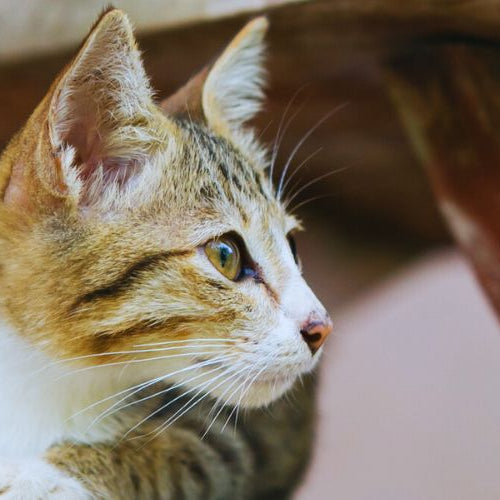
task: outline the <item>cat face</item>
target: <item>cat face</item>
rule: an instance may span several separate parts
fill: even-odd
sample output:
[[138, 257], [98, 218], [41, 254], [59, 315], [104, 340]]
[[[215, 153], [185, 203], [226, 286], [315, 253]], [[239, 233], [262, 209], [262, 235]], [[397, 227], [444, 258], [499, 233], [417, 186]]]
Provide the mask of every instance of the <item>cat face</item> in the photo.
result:
[[4, 201], [0, 213], [0, 243], [4, 259], [1, 276], [3, 312], [19, 333], [35, 347], [72, 366], [116, 365], [117, 376], [126, 368], [132, 381], [156, 380], [178, 385], [193, 394], [209, 394], [229, 403], [252, 406], [268, 403], [289, 388], [298, 376], [313, 369], [332, 324], [326, 312], [302, 278], [291, 238], [300, 224], [285, 211], [268, 178], [266, 154], [243, 125], [257, 110], [260, 96], [262, 40], [267, 21], [258, 18], [245, 27], [211, 68], [205, 69], [176, 94], [158, 106], [154, 103], [126, 15], [113, 9], [104, 15], [90, 34], [76, 58], [55, 83], [50, 92], [0, 160]]

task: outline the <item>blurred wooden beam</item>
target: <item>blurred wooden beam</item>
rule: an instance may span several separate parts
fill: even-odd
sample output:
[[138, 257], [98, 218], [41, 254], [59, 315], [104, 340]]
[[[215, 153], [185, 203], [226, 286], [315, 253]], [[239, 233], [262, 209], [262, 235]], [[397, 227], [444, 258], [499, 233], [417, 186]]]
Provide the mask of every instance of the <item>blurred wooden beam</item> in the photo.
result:
[[335, 39], [337, 46], [358, 47], [368, 51], [384, 49], [396, 51], [409, 42], [430, 39], [443, 41], [452, 39], [475, 40], [500, 40], [500, 0], [312, 0], [306, 3], [282, 8], [276, 12], [277, 17], [281, 17], [291, 33], [302, 26], [314, 27], [314, 37], [319, 41], [329, 37]]
[[500, 49], [493, 44], [481, 46], [468, 45], [422, 47], [419, 51], [392, 59], [388, 73], [389, 87], [420, 159], [426, 170], [445, 217], [458, 241], [471, 259], [478, 276], [500, 317], [500, 68], [498, 64]]

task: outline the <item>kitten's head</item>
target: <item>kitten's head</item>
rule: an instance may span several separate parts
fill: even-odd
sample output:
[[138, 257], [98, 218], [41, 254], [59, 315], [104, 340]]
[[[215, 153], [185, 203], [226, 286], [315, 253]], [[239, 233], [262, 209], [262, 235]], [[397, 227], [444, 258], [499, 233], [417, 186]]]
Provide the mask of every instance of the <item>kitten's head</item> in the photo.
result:
[[268, 158], [244, 124], [258, 111], [262, 81], [262, 40], [267, 27], [265, 18], [254, 19], [240, 32], [214, 64], [206, 68], [177, 93], [159, 105], [155, 104], [127, 16], [113, 9], [100, 19], [71, 63], [65, 69], [19, 135], [12, 142], [0, 161], [0, 184], [3, 202], [0, 209], [1, 295], [2, 312], [29, 343], [58, 359], [81, 358], [70, 363], [116, 366], [117, 378], [124, 365], [138, 379], [167, 376], [164, 381], [195, 387], [233, 404], [256, 405], [267, 403], [289, 388], [296, 378], [314, 367], [323, 341], [331, 329], [330, 319], [301, 276], [291, 234], [300, 227], [276, 196], [267, 174]]

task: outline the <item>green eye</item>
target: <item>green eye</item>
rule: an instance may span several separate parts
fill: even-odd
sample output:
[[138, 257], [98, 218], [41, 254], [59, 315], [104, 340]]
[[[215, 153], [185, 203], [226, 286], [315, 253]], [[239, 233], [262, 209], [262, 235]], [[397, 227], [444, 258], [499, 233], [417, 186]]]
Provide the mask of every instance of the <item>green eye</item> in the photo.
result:
[[228, 236], [209, 241], [205, 246], [205, 253], [210, 261], [218, 271], [226, 277], [231, 280], [237, 279], [241, 272], [241, 255], [237, 244]]

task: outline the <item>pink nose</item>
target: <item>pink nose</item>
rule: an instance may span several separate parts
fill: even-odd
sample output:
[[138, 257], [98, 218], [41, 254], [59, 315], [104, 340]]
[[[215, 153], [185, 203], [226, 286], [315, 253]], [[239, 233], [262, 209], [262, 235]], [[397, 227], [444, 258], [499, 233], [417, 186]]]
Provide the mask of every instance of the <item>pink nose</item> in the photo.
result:
[[331, 319], [327, 316], [324, 320], [310, 320], [303, 324], [300, 333], [311, 351], [313, 356], [319, 348], [320, 348], [328, 336], [332, 332], [333, 328]]

